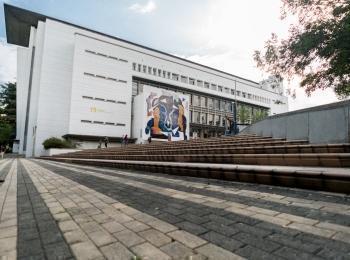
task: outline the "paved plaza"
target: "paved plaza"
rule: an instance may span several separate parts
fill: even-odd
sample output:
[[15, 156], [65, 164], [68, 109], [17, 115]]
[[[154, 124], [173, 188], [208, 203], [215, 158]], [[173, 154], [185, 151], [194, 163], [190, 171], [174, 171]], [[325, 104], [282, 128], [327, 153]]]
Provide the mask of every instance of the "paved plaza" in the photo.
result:
[[33, 159], [5, 159], [0, 162], [0, 259], [173, 259], [346, 259], [350, 259], [350, 196], [330, 193], [242, 183], [221, 181], [170, 175], [77, 165]]

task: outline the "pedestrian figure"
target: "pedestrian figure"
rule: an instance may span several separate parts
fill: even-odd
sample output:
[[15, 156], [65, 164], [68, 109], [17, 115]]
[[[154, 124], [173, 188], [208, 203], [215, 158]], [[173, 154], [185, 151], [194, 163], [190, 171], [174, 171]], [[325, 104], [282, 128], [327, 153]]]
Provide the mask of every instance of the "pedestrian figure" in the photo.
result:
[[106, 135], [104, 139], [105, 147], [106, 149], [108, 146], [109, 141], [107, 136]]
[[150, 144], [152, 140], [151, 136], [149, 136], [148, 139], [148, 143]]
[[124, 142], [125, 148], [128, 144], [128, 137], [127, 133], [124, 137]]
[[4, 158], [5, 148], [4, 146], [0, 146], [0, 150], [1, 158], [2, 160]]
[[124, 143], [124, 135], [122, 135], [121, 142], [121, 147], [123, 147]]

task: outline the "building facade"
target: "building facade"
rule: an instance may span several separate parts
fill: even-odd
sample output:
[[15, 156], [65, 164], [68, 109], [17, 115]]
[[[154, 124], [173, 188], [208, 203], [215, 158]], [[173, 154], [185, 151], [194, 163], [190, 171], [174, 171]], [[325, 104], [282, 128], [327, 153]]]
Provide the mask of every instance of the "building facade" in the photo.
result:
[[83, 147], [96, 148], [96, 144], [101, 137], [108, 136], [113, 141], [117, 141], [125, 134], [131, 135], [133, 123], [133, 97], [142, 92], [144, 85], [180, 92], [190, 97], [190, 136], [195, 135], [202, 137], [215, 136], [224, 133], [227, 123], [225, 118], [232, 115], [233, 106], [236, 106], [239, 123], [248, 124], [264, 115], [282, 113], [288, 110], [287, 98], [278, 90], [256, 82], [205, 66], [159, 51], [69, 23], [5, 4], [5, 18], [8, 43], [18, 45], [17, 98], [17, 140], [19, 140], [19, 153], [29, 156], [40, 156], [43, 152], [43, 141], [50, 137], [66, 137], [81, 142]]

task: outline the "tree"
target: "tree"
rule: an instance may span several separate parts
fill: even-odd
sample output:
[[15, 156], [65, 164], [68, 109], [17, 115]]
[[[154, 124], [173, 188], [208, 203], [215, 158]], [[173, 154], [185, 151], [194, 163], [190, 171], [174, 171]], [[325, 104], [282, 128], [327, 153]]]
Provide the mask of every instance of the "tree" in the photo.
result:
[[252, 119], [252, 123], [254, 123], [263, 119], [267, 117], [268, 115], [267, 111], [266, 110], [256, 109], [253, 112]]
[[308, 95], [317, 89], [333, 88], [339, 98], [344, 98], [350, 95], [350, 0], [282, 0], [283, 4], [282, 11], [282, 19], [285, 19], [289, 14], [298, 17], [298, 23], [290, 27], [288, 39], [280, 40], [275, 34], [267, 41], [263, 53], [259, 51], [255, 51], [254, 58], [260, 68], [272, 74], [289, 80], [296, 76], [301, 78], [301, 87], [303, 87]]
[[16, 83], [8, 83], [0, 85], [0, 144], [11, 144], [15, 137], [16, 121]]
[[15, 126], [16, 122], [16, 83], [9, 83], [11, 82], [4, 84], [0, 85], [0, 105], [2, 117], [1, 116], [0, 120], [9, 124], [13, 126]]
[[238, 109], [238, 114], [239, 122], [243, 124], [247, 123], [249, 120], [250, 114], [248, 108], [244, 105], [240, 105]]

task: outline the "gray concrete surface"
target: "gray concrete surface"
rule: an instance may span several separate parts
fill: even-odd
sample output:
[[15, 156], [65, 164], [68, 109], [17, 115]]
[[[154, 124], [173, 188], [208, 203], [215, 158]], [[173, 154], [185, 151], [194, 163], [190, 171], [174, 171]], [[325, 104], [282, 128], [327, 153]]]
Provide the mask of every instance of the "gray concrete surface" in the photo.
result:
[[285, 138], [289, 140], [301, 139], [305, 139], [312, 143], [346, 143], [350, 142], [350, 123], [349, 119], [350, 109], [350, 100], [338, 102], [329, 104], [285, 113], [269, 117], [252, 125], [245, 128], [240, 134], [255, 134], [263, 136], [270, 136], [276, 138]]

